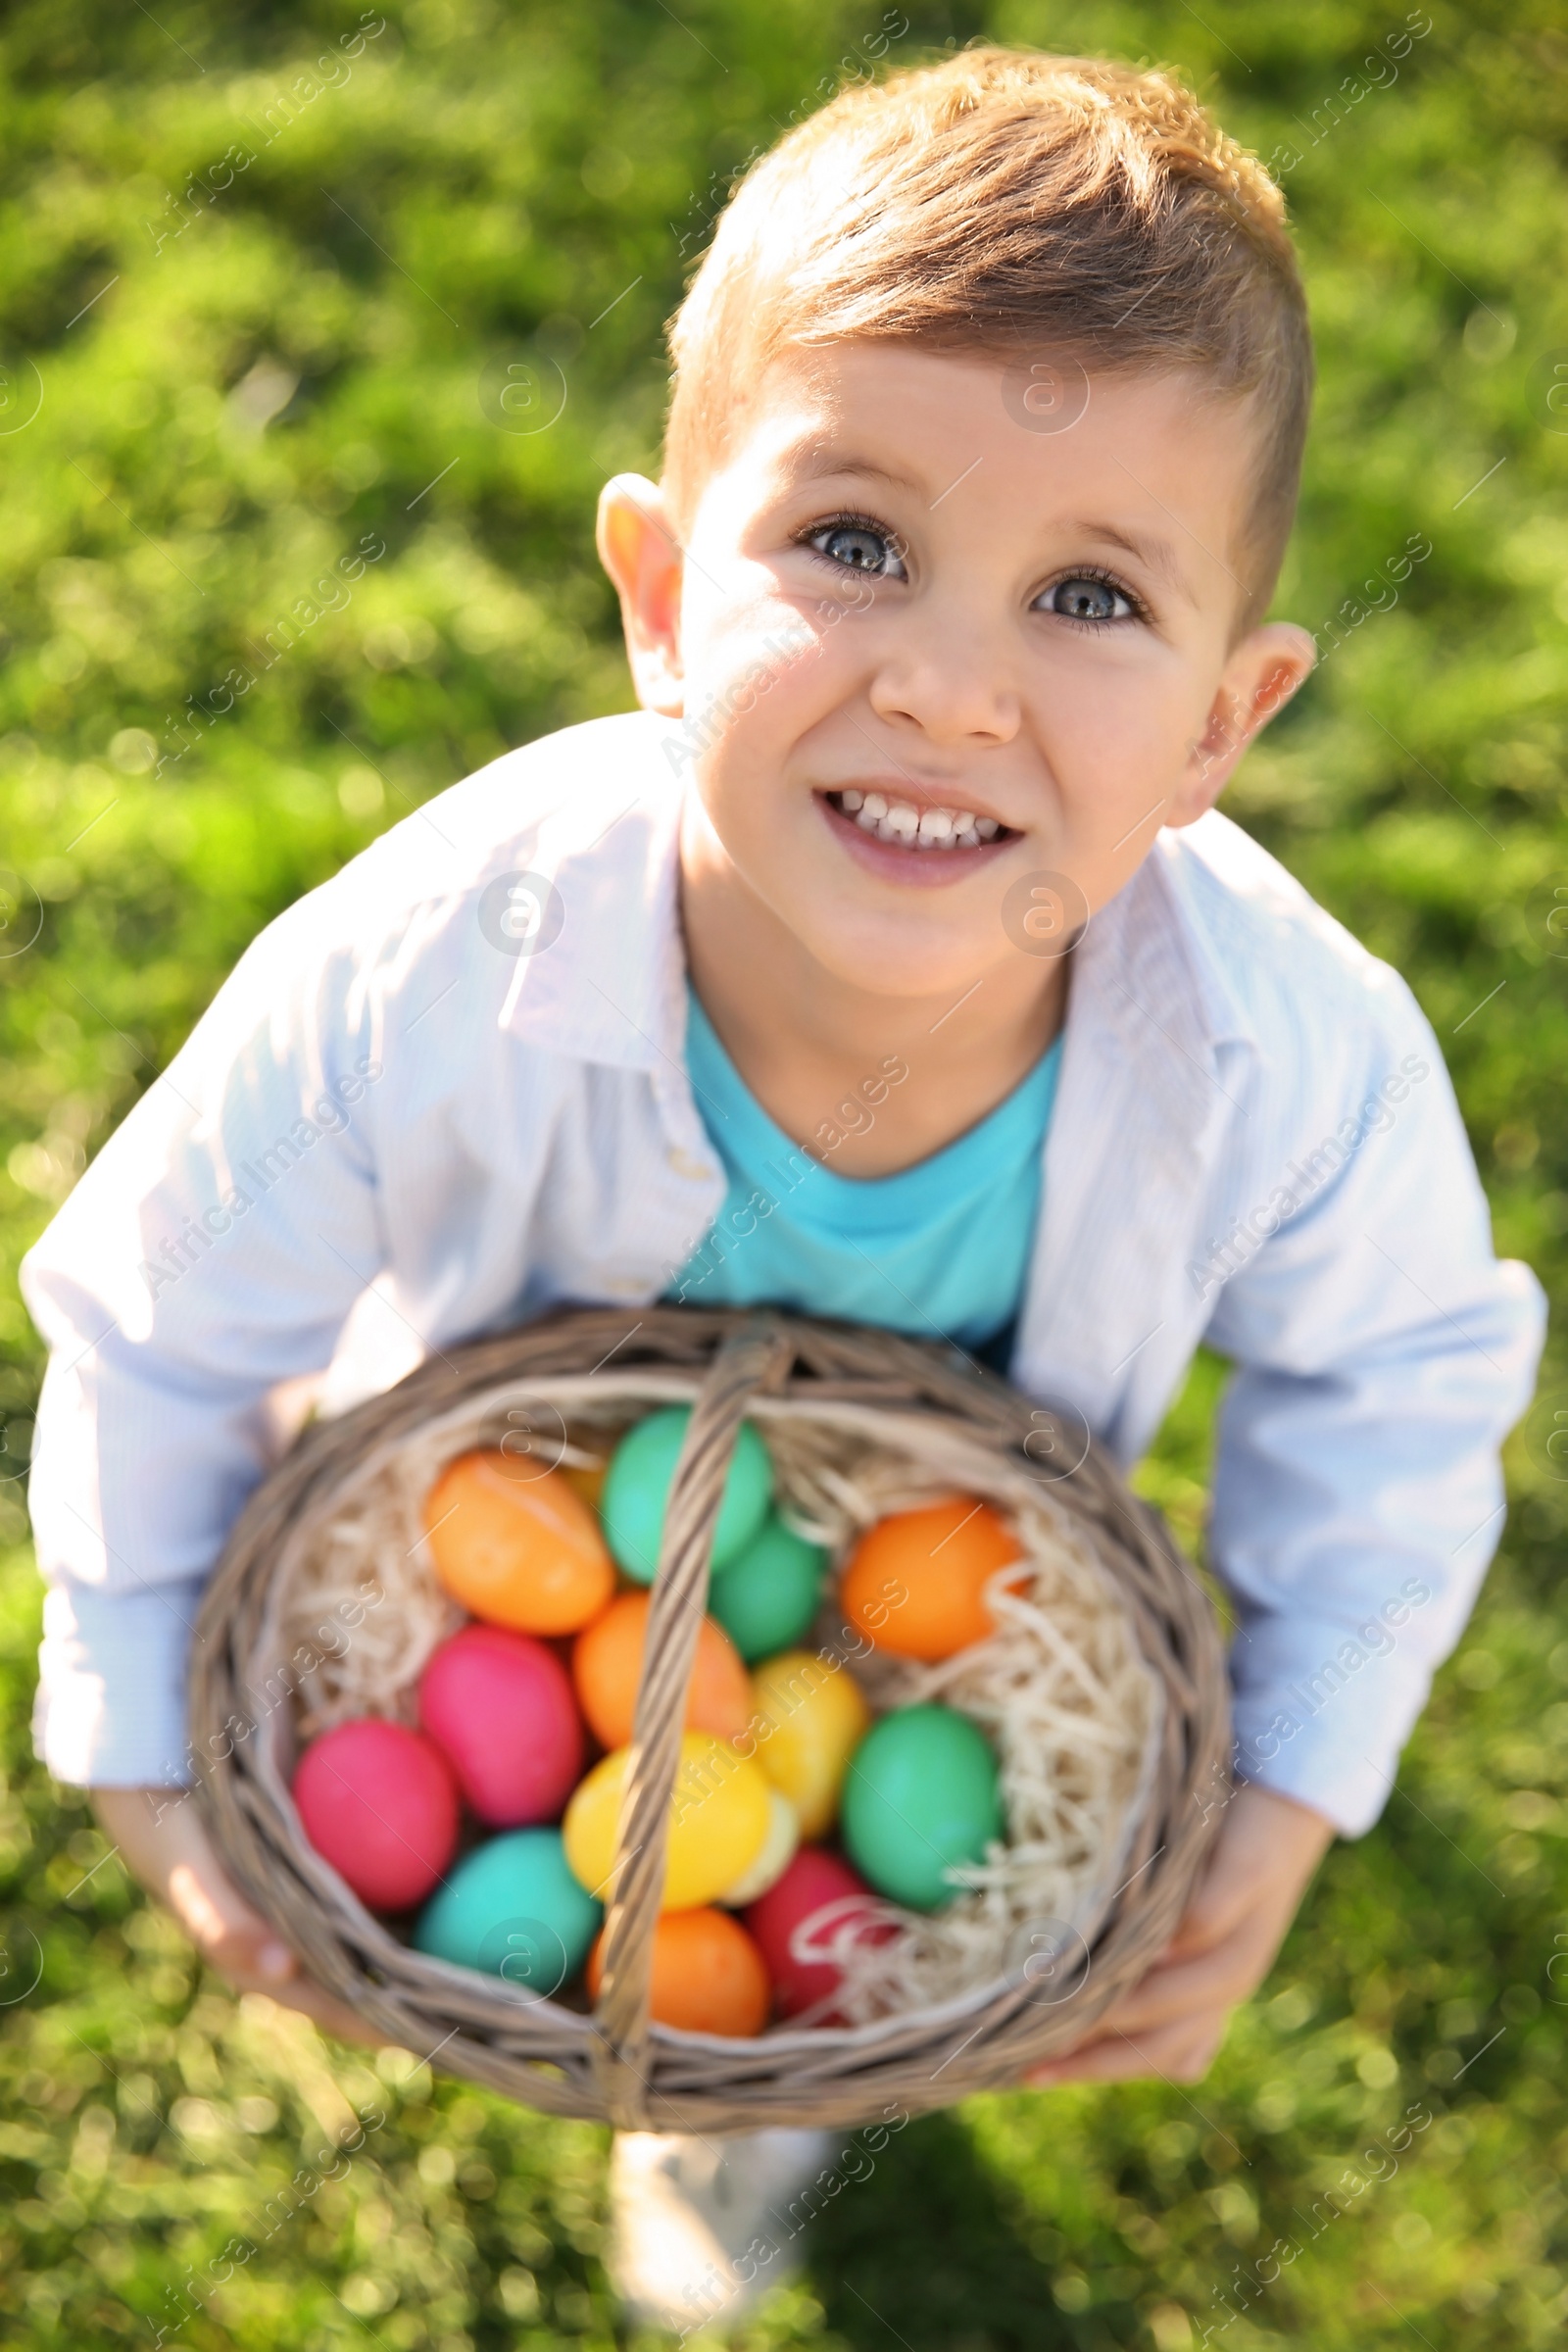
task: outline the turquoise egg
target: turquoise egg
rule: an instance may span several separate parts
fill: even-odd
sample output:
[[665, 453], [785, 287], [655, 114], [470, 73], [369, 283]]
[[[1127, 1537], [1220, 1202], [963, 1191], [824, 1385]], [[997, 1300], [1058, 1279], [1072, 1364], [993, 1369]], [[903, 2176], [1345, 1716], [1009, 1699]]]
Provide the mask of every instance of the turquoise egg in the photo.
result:
[[748, 1664], [795, 1645], [809, 1628], [817, 1609], [828, 1561], [827, 1551], [797, 1535], [771, 1512], [760, 1529], [738, 1557], [712, 1578], [708, 1612], [720, 1624]]
[[[690, 1406], [662, 1408], [625, 1433], [613, 1451], [600, 1502], [603, 1531], [612, 1555], [626, 1574], [641, 1584], [652, 1584], [657, 1570], [666, 1503], [676, 1462], [690, 1419]], [[750, 1422], [741, 1424], [725, 1484], [710, 1563], [715, 1572], [735, 1559], [756, 1535], [766, 1513], [772, 1494], [772, 1466], [764, 1445]]]
[[495, 1974], [537, 1997], [547, 1998], [560, 1990], [581, 1968], [602, 1919], [602, 1906], [584, 1891], [567, 1867], [559, 1829], [530, 1828], [492, 1838], [459, 1862], [419, 1915], [413, 1938], [416, 1949], [464, 1967]]
[[972, 1721], [947, 1706], [932, 1702], [894, 1710], [877, 1721], [854, 1753], [844, 1787], [841, 1817], [843, 1840], [851, 1859], [878, 1891], [915, 1910], [938, 1911], [962, 1891], [943, 1875], [950, 1865], [983, 1860], [988, 1842], [1005, 1836], [997, 1760], [986, 1739]]

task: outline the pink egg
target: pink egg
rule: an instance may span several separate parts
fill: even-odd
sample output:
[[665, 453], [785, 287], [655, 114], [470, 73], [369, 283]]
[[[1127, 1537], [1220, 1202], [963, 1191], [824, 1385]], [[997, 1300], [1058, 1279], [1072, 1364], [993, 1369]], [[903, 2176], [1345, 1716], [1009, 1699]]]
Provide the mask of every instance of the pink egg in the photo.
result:
[[[773, 1984], [778, 2014], [786, 2018], [812, 2007], [838, 1989], [843, 1971], [828, 1957], [813, 1959], [812, 1951], [830, 1952], [834, 1942], [874, 1943], [884, 1941], [895, 1932], [875, 1894], [845, 1861], [818, 1846], [802, 1846], [775, 1885], [742, 1912], [745, 1925], [761, 1951]], [[843, 2022], [830, 2014], [814, 2021], [826, 2025]]]
[[364, 1902], [377, 1909], [404, 1910], [422, 1900], [442, 1879], [455, 1852], [459, 1829], [459, 1791], [451, 1766], [434, 1742], [418, 1733], [380, 1719], [359, 1719], [320, 1735], [305, 1751], [294, 1775], [293, 1795], [308, 1839]]
[[449, 1760], [466, 1802], [481, 1821], [494, 1828], [515, 1828], [557, 1821], [583, 1769], [584, 1733], [569, 1676], [556, 1653], [534, 1638], [493, 1626], [472, 1624], [435, 1650], [418, 1684], [420, 1722]]

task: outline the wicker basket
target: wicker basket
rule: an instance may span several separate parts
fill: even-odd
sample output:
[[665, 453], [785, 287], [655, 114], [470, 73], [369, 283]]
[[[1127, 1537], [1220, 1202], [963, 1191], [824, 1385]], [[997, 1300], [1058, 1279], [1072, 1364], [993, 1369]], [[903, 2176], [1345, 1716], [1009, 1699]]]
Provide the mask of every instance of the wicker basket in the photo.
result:
[[[782, 1316], [651, 1306], [633, 1320], [612, 1309], [568, 1310], [430, 1358], [390, 1393], [309, 1430], [247, 1504], [204, 1597], [192, 1668], [192, 1732], [202, 1808], [227, 1867], [317, 1977], [389, 2041], [539, 2109], [631, 2128], [722, 2132], [788, 2124], [853, 2125], [897, 2108], [913, 2113], [1016, 2082], [1028, 2067], [1082, 2038], [1168, 1941], [1201, 1864], [1229, 1765], [1229, 1715], [1219, 1629], [1206, 1595], [1149, 1507], [1130, 1494], [1103, 1454], [1080, 1435], [1050, 1490], [1116, 1586], [1163, 1700], [1145, 1791], [1071, 1983], [1045, 1997], [1026, 1964], [960, 2001], [854, 2028], [774, 2029], [753, 2041], [678, 2032], [648, 2021], [648, 1981], [664, 1866], [664, 1828], [710, 1549], [730, 1449], [749, 1406], [771, 1397], [871, 1415], [910, 1448], [983, 1456], [1039, 1479], [1038, 1457], [1071, 1434], [999, 1379], [970, 1371], [953, 1352], [874, 1330]], [[647, 1375], [651, 1401], [696, 1399], [670, 1500], [650, 1623], [595, 2012], [418, 1954], [370, 1914], [304, 1839], [286, 1788], [292, 1731], [286, 1707], [260, 1716], [254, 1695], [278, 1672], [276, 1588], [303, 1525], [318, 1521], [347, 1483], [454, 1411], [597, 1373], [612, 1357], [615, 1376]]]

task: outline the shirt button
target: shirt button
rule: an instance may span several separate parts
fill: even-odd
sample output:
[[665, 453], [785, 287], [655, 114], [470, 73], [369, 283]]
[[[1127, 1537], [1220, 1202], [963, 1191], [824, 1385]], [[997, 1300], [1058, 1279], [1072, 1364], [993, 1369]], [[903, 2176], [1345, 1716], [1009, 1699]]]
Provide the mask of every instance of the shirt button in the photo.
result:
[[668, 1164], [676, 1173], [693, 1181], [710, 1181], [716, 1172], [710, 1164], [690, 1153], [680, 1147], [673, 1147], [667, 1154]]

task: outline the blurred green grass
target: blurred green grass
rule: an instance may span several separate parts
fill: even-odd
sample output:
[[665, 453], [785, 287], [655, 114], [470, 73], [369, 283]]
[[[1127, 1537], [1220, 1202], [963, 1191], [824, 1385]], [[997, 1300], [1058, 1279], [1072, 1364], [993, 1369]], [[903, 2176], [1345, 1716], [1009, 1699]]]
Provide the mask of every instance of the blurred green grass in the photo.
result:
[[[1545, 925], [1567, 868], [1568, 433], [1546, 398], [1568, 345], [1563, 269], [1568, 42], [1555, 5], [1083, 1], [899, 11], [814, 0], [692, 0], [685, 7], [443, 0], [382, 10], [22, 0], [0, 24], [0, 576], [6, 636], [0, 679], [0, 1403], [15, 1470], [39, 1366], [13, 1267], [64, 1190], [169, 1056], [255, 929], [402, 812], [510, 744], [630, 702], [590, 521], [607, 471], [655, 466], [664, 379], [659, 333], [732, 172], [842, 77], [979, 35], [1176, 64], [1265, 157], [1280, 153], [1309, 276], [1323, 376], [1301, 517], [1277, 609], [1341, 643], [1245, 768], [1228, 805], [1344, 921], [1409, 975], [1448, 1053], [1504, 1248], [1560, 1288], [1568, 1218], [1568, 974]], [[1106, 2347], [1429, 2345], [1482, 2352], [1556, 2342], [1568, 2318], [1562, 2009], [1568, 1946], [1568, 1638], [1557, 1591], [1567, 1511], [1545, 1441], [1567, 1396], [1559, 1364], [1511, 1453], [1515, 1502], [1502, 1557], [1375, 1834], [1333, 1854], [1276, 1971], [1204, 2084], [987, 2099], [905, 2132], [824, 2218], [811, 2269], [747, 2338], [762, 2347]], [[14, 1480], [0, 1483], [6, 1766], [0, 1850], [9, 1924], [0, 1999], [0, 2333], [25, 2347], [118, 2345], [172, 2325], [190, 2347], [605, 2345], [616, 2339], [601, 2268], [603, 2135], [320, 2044], [201, 1976], [27, 1745], [37, 1596]], [[1219, 1367], [1201, 1359], [1140, 1481], [1199, 1545]], [[1310, 2237], [1300, 2216], [1417, 2102], [1433, 2120], [1350, 2211]], [[349, 2109], [380, 2116], [349, 2169], [282, 2220], [281, 2184], [314, 2165]], [[503, 430], [495, 394], [510, 365], [566, 405], [548, 431]], [[1414, 531], [1433, 543], [1391, 612], [1346, 610]], [[178, 2290], [239, 2234], [256, 2252], [198, 2305]], [[1240, 2285], [1282, 2235], [1303, 2249], [1263, 2293]], [[386, 550], [350, 580], [338, 563], [364, 542]]]

